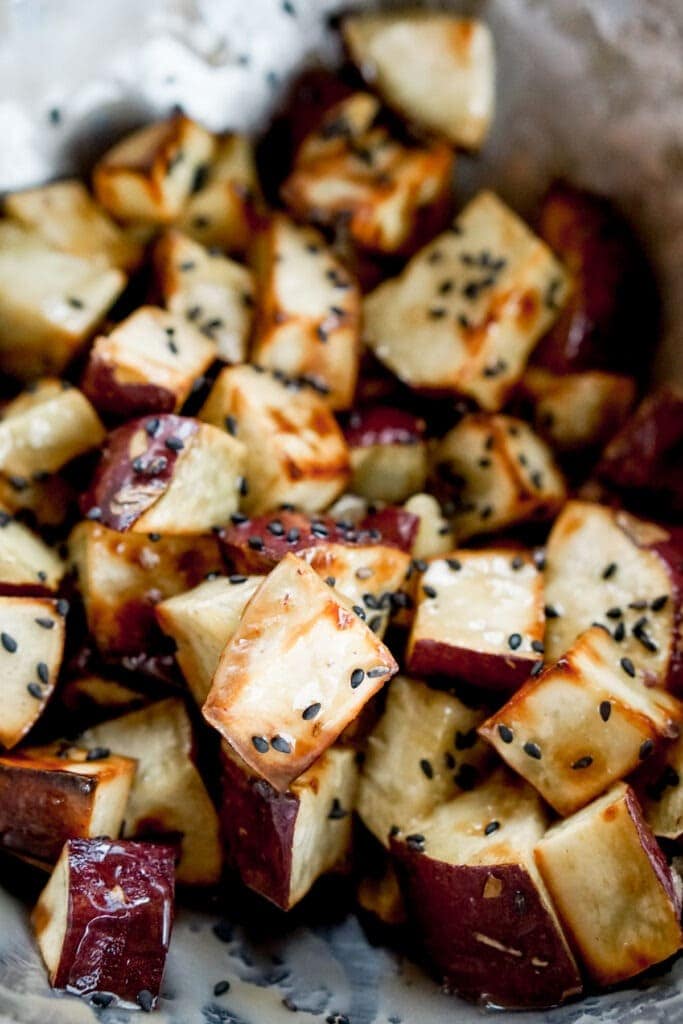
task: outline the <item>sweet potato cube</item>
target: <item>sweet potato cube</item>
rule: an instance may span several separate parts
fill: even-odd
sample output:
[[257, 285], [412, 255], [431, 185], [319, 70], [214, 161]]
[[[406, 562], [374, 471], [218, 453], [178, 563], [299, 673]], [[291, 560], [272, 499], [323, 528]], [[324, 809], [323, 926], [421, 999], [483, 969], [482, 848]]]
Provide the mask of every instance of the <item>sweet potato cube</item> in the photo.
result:
[[63, 559], [35, 533], [0, 507], [0, 594], [39, 594], [56, 591], [65, 571]]

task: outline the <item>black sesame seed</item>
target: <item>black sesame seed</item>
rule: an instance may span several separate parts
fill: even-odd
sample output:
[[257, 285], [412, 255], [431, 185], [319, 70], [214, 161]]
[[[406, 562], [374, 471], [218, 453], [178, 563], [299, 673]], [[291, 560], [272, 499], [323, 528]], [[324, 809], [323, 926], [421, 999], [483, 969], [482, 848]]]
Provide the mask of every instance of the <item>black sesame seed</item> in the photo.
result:
[[622, 642], [625, 637], [625, 626], [623, 621], [618, 623], [618, 624], [614, 632], [613, 637], [616, 642]]
[[336, 796], [333, 799], [331, 808], [327, 816], [328, 820], [340, 820], [348, 816], [349, 812], [344, 809], [340, 801]]
[[262, 736], [252, 736], [251, 740], [253, 745], [258, 752], [263, 754], [269, 750], [269, 746], [268, 742], [266, 738]]
[[475, 729], [472, 729], [465, 733], [464, 733], [459, 730], [456, 730], [455, 737], [455, 748], [460, 751], [473, 748], [477, 741], [477, 734]]
[[419, 763], [419, 766], [422, 772], [427, 779], [431, 780], [434, 776], [432, 765], [428, 759], [422, 758]]
[[647, 601], [640, 599], [632, 602], [628, 605], [629, 609], [641, 611], [646, 609], [648, 606]]
[[520, 556], [515, 556], [512, 560], [510, 564], [513, 571], [517, 571], [521, 569], [524, 565], [524, 559]]
[[334, 587], [336, 583], [336, 579], [332, 576], [329, 576], [325, 578], [325, 583], [330, 586]]
[[543, 486], [543, 477], [540, 471], [535, 471], [530, 474], [530, 480], [533, 485], [537, 490], [541, 490]]
[[369, 670], [366, 673], [367, 678], [378, 678], [383, 676], [387, 674], [387, 670], [384, 666], [379, 666]]
[[350, 678], [350, 686], [354, 689], [361, 685], [365, 677], [365, 673], [363, 669], [357, 668], [352, 671]]
[[136, 995], [136, 1002], [144, 1012], [151, 1012], [154, 1005], [154, 998], [151, 992], [147, 989], [143, 989]]
[[655, 612], [657, 612], [663, 609], [667, 603], [668, 599], [668, 595], [664, 594], [652, 601], [650, 605], [650, 609]]
[[55, 607], [57, 612], [60, 616], [64, 617], [68, 614], [70, 607], [68, 600], [64, 598], [61, 598], [56, 601]]
[[78, 309], [83, 309], [84, 305], [83, 301], [77, 297], [73, 296], [69, 296], [67, 299], [67, 303], [73, 308]]
[[602, 579], [606, 580], [610, 578], [614, 575], [617, 570], [617, 564], [613, 562], [607, 565], [602, 572]]
[[95, 521], [102, 518], [102, 509], [98, 506], [93, 506], [86, 512], [85, 517], [86, 519]]
[[189, 308], [186, 312], [186, 318], [192, 322], [197, 321], [200, 317], [202, 313], [202, 307], [196, 305]]
[[634, 678], [636, 674], [636, 671], [632, 661], [628, 657], [623, 657], [620, 661], [620, 665], [624, 672], [629, 676]]
[[14, 653], [17, 651], [18, 645], [17, 641], [12, 636], [5, 632], [1, 632], [0, 635], [0, 641], [4, 649], [9, 653]]
[[224, 994], [230, 990], [230, 982], [227, 980], [221, 980], [214, 985], [213, 992], [214, 996], [218, 997]]
[[478, 769], [473, 765], [465, 763], [461, 765], [453, 780], [455, 784], [459, 786], [464, 791], [471, 791], [475, 786], [478, 780]]
[[24, 477], [17, 475], [12, 475], [8, 477], [8, 481], [12, 489], [19, 492], [25, 490], [28, 486], [28, 480]]
[[589, 755], [585, 755], [574, 762], [571, 766], [572, 770], [580, 770], [585, 769], [591, 766], [593, 762], [593, 758]]
[[47, 580], [47, 573], [43, 570], [39, 570], [37, 573], [37, 577], [40, 582], [46, 582]]
[[318, 702], [314, 702], [305, 708], [302, 714], [302, 718], [307, 721], [314, 719], [319, 713], [321, 709], [321, 704]]
[[498, 727], [498, 732], [501, 739], [504, 743], [509, 744], [513, 742], [514, 735], [512, 730], [507, 726], [501, 723]]
[[500, 824], [498, 820], [493, 820], [486, 825], [484, 829], [484, 835], [488, 836], [496, 832], [500, 828]]
[[531, 758], [536, 760], [540, 760], [542, 756], [541, 748], [535, 743], [531, 741], [527, 741], [523, 747], [524, 752]]
[[318, 522], [313, 522], [311, 526], [311, 531], [313, 535], [319, 538], [324, 538], [329, 536], [329, 531], [325, 525], [325, 524]]
[[446, 563], [452, 571], [460, 571], [462, 567], [461, 562], [457, 559], [446, 559]]
[[280, 753], [287, 754], [291, 753], [292, 749], [291, 743], [279, 734], [276, 734], [271, 740], [271, 747]]
[[249, 547], [254, 550], [261, 551], [264, 547], [264, 543], [262, 538], [258, 535], [254, 535], [249, 537], [247, 542]]
[[38, 700], [42, 700], [43, 696], [43, 692], [41, 688], [38, 684], [34, 682], [30, 682], [26, 688], [29, 694], [33, 697]]
[[243, 497], [247, 496], [249, 492], [249, 486], [246, 477], [243, 476], [238, 479], [238, 485], [237, 489], [239, 494]]
[[98, 1008], [106, 1008], [111, 1005], [114, 1000], [114, 996], [108, 993], [94, 992], [90, 997], [90, 1001], [92, 1005]]
[[447, 769], [451, 770], [455, 769], [456, 765], [456, 761], [453, 755], [448, 751], [444, 753], [444, 762]]
[[491, 458], [484, 457], [479, 459], [478, 464], [479, 468], [489, 468], [491, 465]]
[[424, 852], [425, 844], [425, 838], [422, 834], [417, 833], [406, 836], [406, 844], [416, 852]]
[[368, 620], [368, 626], [375, 634], [379, 631], [383, 624], [383, 619], [381, 615], [375, 615]]
[[249, 517], [241, 513], [233, 513], [230, 517], [232, 524], [236, 526], [243, 525], [249, 521]]
[[234, 416], [229, 415], [224, 418], [224, 425], [227, 432], [233, 437], [237, 435], [237, 422]]
[[623, 613], [621, 608], [617, 607], [614, 607], [607, 610], [605, 614], [608, 618], [613, 619], [618, 619], [622, 617]]
[[167, 438], [165, 442], [165, 446], [172, 451], [179, 451], [184, 449], [184, 443], [181, 439], [177, 437], [172, 436]]
[[267, 529], [270, 534], [277, 537], [284, 535], [284, 527], [280, 520], [273, 520], [267, 525]]
[[161, 539], [161, 534], [156, 532], [148, 533], [148, 538], [150, 542], [155, 543], [159, 542]]
[[444, 295], [449, 294], [453, 290], [454, 284], [453, 280], [447, 279], [440, 283], [437, 290], [440, 295]]
[[290, 543], [295, 543], [299, 541], [300, 537], [300, 530], [295, 527], [289, 529], [286, 536], [286, 540]]
[[518, 649], [522, 643], [522, 636], [518, 633], [514, 633], [509, 636], [508, 640], [508, 644], [511, 649], [514, 650]]
[[428, 569], [428, 564], [425, 560], [421, 559], [413, 559], [412, 565], [416, 571], [420, 572], [424, 572]]
[[551, 619], [555, 619], [559, 617], [559, 612], [551, 605], [545, 605], [545, 614], [546, 618]]
[[423, 585], [422, 590], [426, 597], [432, 599], [437, 598], [437, 592], [433, 586], [427, 585]]
[[654, 750], [654, 743], [652, 739], [646, 739], [641, 745], [639, 751], [639, 759], [644, 760], [652, 754]]
[[38, 678], [43, 684], [47, 685], [49, 682], [49, 668], [45, 662], [39, 662], [36, 667], [36, 671]]
[[544, 654], [545, 648], [543, 642], [539, 640], [533, 640], [531, 643], [531, 648], [535, 653]]
[[603, 722], [607, 722], [610, 718], [612, 709], [612, 704], [610, 700], [606, 700], [601, 702], [599, 706], [599, 710], [600, 716]]
[[39, 617], [34, 620], [36, 624], [45, 629], [54, 629], [55, 622], [53, 619], [45, 617]]
[[392, 824], [389, 831], [389, 836], [393, 838], [397, 836], [401, 831], [398, 825]]
[[110, 749], [106, 747], [94, 747], [87, 752], [86, 761], [90, 762], [105, 759], [110, 756]]
[[5, 528], [13, 520], [10, 514], [3, 510], [0, 510], [0, 528]]
[[366, 616], [365, 610], [361, 606], [357, 605], [353, 605], [352, 608], [356, 615], [363, 620], [365, 620]]
[[442, 307], [434, 307], [429, 309], [428, 313], [429, 319], [441, 319], [446, 316], [446, 309]]
[[493, 511], [492, 506], [488, 505], [483, 507], [480, 511], [480, 518], [483, 520], [489, 519]]
[[530, 671], [530, 676], [533, 678], [537, 677], [543, 670], [544, 664], [542, 660], [535, 662]]

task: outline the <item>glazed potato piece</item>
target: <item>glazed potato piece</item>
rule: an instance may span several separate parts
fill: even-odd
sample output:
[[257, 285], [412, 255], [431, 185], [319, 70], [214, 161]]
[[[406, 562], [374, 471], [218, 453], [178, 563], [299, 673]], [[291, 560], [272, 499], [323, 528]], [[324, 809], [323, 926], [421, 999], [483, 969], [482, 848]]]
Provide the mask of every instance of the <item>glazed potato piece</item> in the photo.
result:
[[411, 259], [401, 275], [379, 285], [364, 301], [364, 339], [379, 360], [411, 388], [465, 395], [474, 399], [484, 410], [499, 410], [522, 375], [531, 350], [556, 317], [567, 290], [566, 273], [545, 244], [492, 192], [480, 192], [461, 212], [450, 229], [434, 239]]
[[121, 417], [131, 417], [151, 413], [177, 412], [190, 394], [194, 383], [214, 361], [217, 351], [215, 343], [203, 335], [183, 317], [152, 306], [142, 306], [117, 325], [108, 335], [97, 337], [90, 353], [82, 382], [83, 390], [98, 410]]
[[221, 817], [228, 849], [244, 883], [284, 910], [289, 910], [304, 897], [321, 875], [342, 867], [351, 851], [352, 819], [358, 784], [358, 770], [355, 751], [350, 748], [329, 748], [283, 792], [279, 792], [253, 772], [223, 745], [223, 797]]
[[321, 755], [398, 668], [390, 652], [351, 608], [350, 602], [327, 586], [301, 558], [288, 554], [269, 575], [251, 600], [235, 633], [224, 649], [202, 713], [252, 770], [282, 792]]
[[257, 301], [252, 358], [254, 362], [293, 378], [304, 378], [315, 382], [325, 393], [326, 400], [332, 409], [345, 409], [351, 405], [357, 381], [360, 352], [360, 294], [357, 286], [318, 232], [311, 228], [299, 226], [283, 215], [276, 215], [259, 237], [255, 250]]
[[427, 449], [424, 440], [425, 422], [402, 409], [383, 406], [373, 406], [352, 412], [345, 430], [345, 436], [349, 448], [353, 473], [350, 484], [351, 491], [373, 502], [401, 503], [424, 488], [428, 469]]
[[32, 923], [52, 987], [85, 997], [101, 994], [97, 1005], [115, 1004], [128, 1009], [152, 1010], [157, 1002], [168, 949], [174, 913], [174, 851], [172, 847], [103, 838], [71, 840], [66, 843], [52, 875], [33, 912]]
[[173, 638], [176, 644], [175, 657], [193, 696], [200, 706], [206, 700], [222, 651], [237, 627], [246, 605], [265, 577], [259, 575], [250, 577], [235, 574], [203, 582], [192, 589], [171, 597], [156, 606], [156, 618], [162, 630]]
[[349, 455], [342, 433], [324, 400], [310, 388], [272, 375], [255, 366], [243, 365], [222, 370], [199, 416], [202, 420], [233, 433], [246, 447], [246, 484], [241, 504], [247, 514], [256, 515], [289, 503], [306, 512], [315, 513], [328, 507], [343, 491], [350, 476]]
[[4, 209], [6, 214], [26, 228], [37, 233], [48, 246], [60, 251], [88, 259], [100, 257], [111, 267], [127, 271], [136, 267], [142, 257], [142, 247], [131, 235], [120, 228], [94, 200], [83, 183], [74, 179], [51, 182], [47, 185], [10, 194], [5, 198]]
[[423, 682], [399, 675], [389, 687], [384, 714], [368, 738], [365, 760], [363, 764], [358, 802], [358, 813], [365, 825], [381, 843], [388, 847], [390, 834], [397, 829], [410, 832], [413, 820], [429, 813], [439, 804], [473, 787], [487, 768], [489, 758], [486, 746], [478, 739], [476, 730], [486, 714], [482, 710], [469, 708], [451, 693], [432, 689]]
[[126, 136], [100, 158], [93, 171], [93, 185], [96, 198], [103, 207], [119, 221], [152, 224], [168, 224], [180, 215], [191, 193], [198, 173], [213, 156], [216, 141], [209, 132], [180, 113], [167, 120], [148, 125]]
[[30, 858], [47, 866], [56, 863], [67, 839], [119, 835], [136, 769], [136, 761], [115, 755], [102, 748], [94, 748], [91, 752], [67, 742], [58, 742], [45, 747], [25, 748], [0, 757], [0, 847], [9, 852]]
[[619, 511], [586, 502], [571, 501], [553, 525], [546, 549], [546, 600], [555, 613], [547, 623], [546, 647], [549, 658], [558, 659], [581, 632], [596, 622], [608, 628], [618, 643], [621, 656], [629, 659], [648, 684], [660, 684], [676, 692], [683, 688], [683, 639], [678, 625], [683, 599], [683, 577], [681, 567], [681, 543], [672, 532]]
[[62, 526], [76, 507], [77, 496], [73, 486], [63, 477], [58, 474], [51, 474], [44, 478], [41, 473], [38, 479], [28, 480], [23, 477], [14, 477], [4, 478], [0, 473], [0, 507], [12, 514], [25, 513], [40, 526], [49, 527]]
[[192, 758], [193, 740], [191, 723], [181, 700], [170, 698], [95, 726], [81, 735], [77, 742], [91, 751], [107, 749], [137, 761], [137, 770], [127, 805], [123, 833], [128, 838], [140, 838], [180, 833], [180, 852], [176, 870], [177, 883], [192, 885], [216, 884], [220, 876], [222, 857], [217, 813]]
[[548, 891], [534, 863], [534, 847], [547, 828], [547, 815], [535, 792], [500, 769], [478, 788], [439, 805], [433, 812], [413, 823], [410, 834], [393, 836], [391, 850], [409, 918], [445, 987], [482, 1004], [513, 1009], [550, 1007], [582, 992], [581, 977]]
[[[618, 783], [604, 795], [571, 817], [551, 828], [535, 848], [536, 861], [569, 937], [591, 978], [601, 985], [609, 985], [637, 975], [648, 967], [673, 955], [682, 945], [680, 887], [675, 882], [664, 855], [647, 825], [632, 790], [626, 784]], [[592, 869], [585, 870], [588, 858]]]
[[204, 165], [195, 179], [196, 186], [176, 221], [176, 225], [181, 231], [205, 246], [217, 246], [231, 253], [244, 253], [249, 246], [260, 206], [259, 185], [252, 144], [246, 136], [235, 134], [216, 139], [213, 154], [208, 164]]
[[152, 539], [140, 534], [123, 535], [89, 520], [76, 525], [69, 539], [69, 563], [75, 571], [85, 610], [88, 629], [102, 653], [133, 654], [147, 650], [157, 633], [154, 610], [156, 603], [197, 585], [209, 573], [222, 571], [223, 564], [217, 542], [213, 537], [187, 537], [169, 536]]
[[534, 352], [533, 362], [557, 374], [590, 370], [630, 374], [642, 380], [647, 378], [649, 357], [654, 351], [660, 323], [659, 301], [653, 272], [632, 229], [608, 200], [559, 181], [551, 186], [542, 203], [539, 220], [539, 233], [567, 267], [571, 280], [571, 295], [556, 322]]
[[380, 110], [379, 101], [368, 93], [357, 92], [333, 106], [299, 148], [292, 172], [283, 185], [282, 197], [296, 218], [338, 229], [356, 249], [389, 254], [410, 251], [424, 234], [428, 237], [442, 226], [449, 213], [453, 157], [450, 147], [438, 142], [407, 146], [393, 138], [386, 128], [376, 123]]
[[62, 660], [65, 632], [62, 604], [46, 598], [22, 596], [0, 597], [0, 671], [2, 675], [2, 701], [3, 711], [0, 721], [0, 744], [8, 749], [14, 747], [28, 732], [41, 715], [54, 690]]
[[453, 548], [453, 532], [452, 527], [444, 515], [439, 503], [433, 495], [422, 493], [416, 493], [405, 502], [404, 508], [407, 513], [417, 516], [419, 523], [417, 532], [411, 549], [415, 558], [423, 560], [447, 553]]
[[175, 534], [200, 534], [225, 521], [237, 510], [243, 485], [246, 452], [243, 444], [225, 432], [193, 418], [168, 414], [129, 421], [108, 435], [101, 460], [89, 490], [82, 500], [83, 514], [121, 532]]
[[37, 234], [9, 221], [0, 221], [0, 370], [23, 380], [30, 380], [44, 374], [59, 374], [84, 346], [124, 288], [127, 278], [122, 271], [108, 266], [102, 258], [81, 257], [53, 249]]
[[395, 594], [404, 584], [410, 564], [410, 556], [396, 548], [380, 544], [366, 545], [352, 545], [329, 543], [320, 543], [302, 552], [301, 555], [323, 580], [351, 603], [356, 614], [365, 621], [373, 632], [382, 638], [387, 628]]
[[628, 507], [673, 522], [683, 514], [683, 475], [681, 471], [681, 452], [683, 448], [683, 389], [674, 385], [662, 385], [643, 400], [629, 420], [607, 446], [596, 469], [597, 478], [616, 492]]
[[173, 230], [165, 233], [156, 244], [154, 252], [154, 263], [165, 305], [176, 317], [182, 317], [214, 343], [217, 356], [228, 363], [240, 363], [246, 361], [252, 318], [253, 294], [253, 276], [249, 269], [234, 261], [212, 253], [180, 232]]
[[28, 481], [36, 476], [40, 480], [47, 474], [54, 473], [74, 458], [100, 445], [105, 436], [104, 428], [91, 404], [80, 390], [53, 378], [44, 378], [23, 392], [4, 408], [0, 425], [0, 472], [7, 478]]
[[375, 87], [385, 101], [416, 124], [445, 137], [452, 144], [470, 149], [478, 149], [485, 139], [493, 115], [495, 79], [495, 61], [492, 36], [487, 26], [480, 21], [452, 16], [444, 13], [404, 11], [380, 14], [366, 13], [348, 16], [342, 24], [343, 36], [352, 58], [370, 85]]
[[634, 379], [600, 371], [588, 371], [581, 373], [557, 375], [537, 367], [528, 367], [521, 382], [522, 395], [531, 402], [534, 427], [551, 445], [556, 451], [573, 452], [602, 446], [614, 435], [626, 419], [635, 399], [636, 388]]
[[64, 562], [54, 549], [50, 547], [36, 534], [0, 507], [0, 594], [40, 594], [56, 591], [65, 571]]
[[417, 606], [406, 653], [408, 671], [418, 674], [451, 676], [475, 685], [497, 689], [513, 689], [525, 681], [543, 653], [544, 616], [543, 579], [530, 554], [499, 548], [484, 548], [475, 551], [458, 550], [431, 561], [421, 576], [416, 589]]
[[533, 785], [554, 809], [564, 816], [572, 814], [606, 789], [614, 781], [627, 775], [653, 754], [656, 748], [678, 735], [683, 716], [683, 706], [667, 692], [643, 685], [643, 679], [606, 629], [596, 625], [584, 632], [562, 658], [516, 692], [509, 701], [480, 727], [480, 733], [512, 768]]
[[550, 518], [558, 511], [565, 499], [565, 483], [549, 448], [524, 421], [504, 415], [472, 414], [466, 416], [439, 443], [434, 454], [435, 470], [440, 491], [455, 506], [452, 522], [456, 538], [464, 539], [484, 533], [489, 533], [517, 523]]

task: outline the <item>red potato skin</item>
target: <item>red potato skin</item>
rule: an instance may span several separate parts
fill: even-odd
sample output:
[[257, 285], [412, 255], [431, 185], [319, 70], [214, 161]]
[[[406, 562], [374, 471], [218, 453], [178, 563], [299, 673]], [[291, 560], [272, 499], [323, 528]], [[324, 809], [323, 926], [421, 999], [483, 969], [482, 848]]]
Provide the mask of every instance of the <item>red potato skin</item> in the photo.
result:
[[[379, 543], [409, 551], [419, 526], [419, 518], [398, 508], [389, 507], [374, 515], [366, 517], [357, 527], [341, 525], [328, 516], [310, 517], [303, 513], [284, 510], [266, 514], [223, 528], [218, 535], [224, 555], [238, 573], [253, 574], [267, 574], [288, 553], [296, 553], [323, 543], [359, 544], [363, 545]], [[283, 533], [271, 533], [270, 524], [280, 524]], [[257, 537], [263, 546], [252, 547], [249, 542]]]
[[81, 386], [84, 393], [98, 411], [112, 415], [120, 419], [127, 419], [153, 413], [172, 413], [176, 405], [176, 396], [167, 389], [151, 383], [126, 383], [118, 380], [116, 376], [116, 367], [92, 353], [86, 367], [82, 380]]
[[[407, 909], [430, 961], [448, 989], [470, 1000], [508, 1009], [544, 1008], [553, 1006], [582, 991], [581, 979], [559, 936], [555, 925], [540, 901], [534, 884], [526, 870], [518, 864], [483, 866], [452, 865], [432, 859], [394, 838], [391, 842], [391, 854]], [[521, 952], [521, 957], [477, 941], [473, 933], [479, 933], [504, 946]], [[488, 881], [489, 887], [502, 883], [501, 895], [486, 899], [483, 894]], [[533, 963], [534, 958], [548, 962], [548, 966], [542, 967]]]
[[[158, 425], [153, 435], [145, 426], [153, 421], [144, 417], [129, 422], [113, 431], [107, 438], [100, 462], [90, 488], [81, 498], [81, 511], [86, 516], [94, 507], [100, 510], [99, 521], [112, 529], [122, 532], [128, 530], [141, 515], [151, 507], [168, 488], [172, 478], [176, 461], [182, 453], [167, 447], [166, 443], [170, 437], [178, 438], [186, 445], [199, 428], [198, 421], [188, 417], [166, 415], [152, 418]], [[131, 458], [131, 442], [139, 437], [144, 438], [146, 446], [142, 452], [137, 449]], [[132, 465], [139, 457], [143, 465], [156, 471], [136, 472]]]
[[674, 386], [664, 385], [646, 397], [627, 422], [607, 446], [595, 471], [596, 478], [619, 493], [627, 507], [673, 521], [683, 515], [683, 390]]
[[416, 675], [441, 675], [461, 679], [473, 685], [493, 690], [515, 690], [526, 681], [537, 659], [516, 657], [512, 655], [488, 653], [457, 647], [438, 641], [424, 639], [416, 642], [408, 654], [408, 671]]
[[669, 539], [655, 544], [651, 548], [666, 564], [670, 576], [674, 608], [672, 651], [666, 682], [667, 688], [679, 696], [683, 696], [683, 528], [669, 532]]
[[417, 444], [422, 440], [425, 429], [424, 421], [402, 409], [385, 406], [374, 406], [374, 407], [357, 410], [351, 413], [344, 432], [348, 445], [353, 448], [363, 448], [378, 445], [396, 445]]
[[230, 758], [222, 755], [223, 795], [221, 814], [221, 826], [230, 861], [236, 866], [243, 883], [286, 911], [290, 905], [290, 886], [294, 832], [299, 808], [299, 799], [291, 792], [279, 793], [266, 781], [244, 770]]
[[[88, 840], [71, 840], [68, 845], [70, 877], [67, 931], [58, 968], [52, 981], [53, 987], [68, 990], [83, 996], [97, 991], [114, 993], [121, 999], [136, 1004], [138, 993], [147, 989], [156, 1004], [166, 959], [174, 910], [174, 851], [172, 847], [128, 841]], [[107, 897], [108, 892], [119, 885], [128, 897], [123, 905], [114, 905]]]
[[672, 870], [669, 865], [667, 859], [656, 838], [644, 818], [641, 807], [633, 789], [628, 787], [626, 798], [626, 806], [636, 828], [640, 842], [649, 859], [654, 872], [665, 893], [675, 909], [676, 916], [680, 919], [683, 908], [683, 895], [674, 884]]
[[10, 852], [34, 858], [48, 864], [56, 862], [65, 842], [72, 837], [87, 836], [93, 799], [98, 783], [97, 778], [77, 774], [73, 772], [54, 770], [58, 763], [53, 758], [42, 773], [36, 768], [26, 771], [0, 758], [0, 847]]
[[532, 363], [558, 373], [600, 369], [633, 375], [642, 380], [646, 372], [647, 353], [653, 351], [660, 320], [659, 301], [652, 271], [633, 232], [609, 201], [561, 182], [551, 186], [542, 203], [539, 224], [539, 234], [567, 266], [574, 279], [573, 291], [555, 324], [534, 351]]

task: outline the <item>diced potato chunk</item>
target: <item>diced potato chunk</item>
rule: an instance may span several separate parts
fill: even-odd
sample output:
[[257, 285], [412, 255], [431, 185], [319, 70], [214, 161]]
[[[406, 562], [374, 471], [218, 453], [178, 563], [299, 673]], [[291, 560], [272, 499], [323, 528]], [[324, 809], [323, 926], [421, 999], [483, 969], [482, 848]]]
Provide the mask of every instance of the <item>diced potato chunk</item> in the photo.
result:
[[7, 594], [12, 593], [30, 594], [56, 590], [65, 572], [65, 567], [61, 557], [38, 536], [0, 507], [0, 592]]
[[531, 400], [534, 426], [556, 450], [571, 452], [603, 445], [614, 435], [624, 422], [635, 400], [636, 390], [635, 382], [632, 378], [598, 371], [558, 375], [536, 367], [528, 367], [522, 380], [522, 390], [525, 397]]
[[450, 230], [437, 237], [415, 255], [400, 276], [380, 284], [364, 302], [364, 338], [378, 359], [410, 387], [469, 395], [486, 410], [500, 410], [515, 383], [521, 378], [528, 357], [541, 335], [553, 321], [567, 289], [566, 273], [547, 247], [493, 192], [481, 192], [463, 209]]

